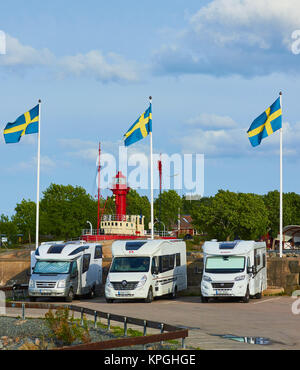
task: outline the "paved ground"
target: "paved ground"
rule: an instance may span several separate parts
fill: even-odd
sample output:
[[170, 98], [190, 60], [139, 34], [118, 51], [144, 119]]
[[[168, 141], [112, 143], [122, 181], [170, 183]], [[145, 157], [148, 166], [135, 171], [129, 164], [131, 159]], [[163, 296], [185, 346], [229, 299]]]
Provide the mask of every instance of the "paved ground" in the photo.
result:
[[[116, 302], [112, 304], [107, 304], [102, 297], [91, 300], [75, 300], [73, 303], [97, 310], [168, 323], [187, 328], [189, 329], [189, 337], [186, 343], [194, 347], [204, 349], [300, 349], [300, 315], [294, 315], [291, 309], [294, 299], [289, 297], [265, 297], [260, 300], [252, 300], [247, 304], [227, 300], [211, 302], [206, 304], [201, 303], [201, 299], [197, 297], [180, 297], [175, 300], [159, 299], [149, 304], [141, 302]], [[219, 337], [219, 335], [231, 334], [243, 337], [262, 337], [269, 338], [273, 343], [269, 345], [259, 345], [237, 342]], [[28, 310], [27, 315], [35, 316], [38, 310]], [[16, 310], [8, 309], [8, 314], [15, 314]]]

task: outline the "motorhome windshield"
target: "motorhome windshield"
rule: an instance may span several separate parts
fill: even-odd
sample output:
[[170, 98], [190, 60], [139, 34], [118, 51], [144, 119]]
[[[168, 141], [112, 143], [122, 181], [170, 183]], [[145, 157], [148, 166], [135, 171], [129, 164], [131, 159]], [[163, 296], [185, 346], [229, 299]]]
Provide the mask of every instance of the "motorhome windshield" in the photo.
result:
[[245, 268], [245, 257], [237, 256], [214, 256], [210, 257], [207, 257], [206, 262], [205, 271], [209, 273], [236, 273], [243, 272]]
[[147, 272], [149, 271], [150, 263], [150, 257], [115, 257], [112, 264], [110, 271], [110, 272], [114, 272], [118, 273], [123, 272]]
[[68, 274], [70, 269], [70, 262], [64, 261], [37, 261], [37, 262], [34, 268], [33, 273], [42, 274]]

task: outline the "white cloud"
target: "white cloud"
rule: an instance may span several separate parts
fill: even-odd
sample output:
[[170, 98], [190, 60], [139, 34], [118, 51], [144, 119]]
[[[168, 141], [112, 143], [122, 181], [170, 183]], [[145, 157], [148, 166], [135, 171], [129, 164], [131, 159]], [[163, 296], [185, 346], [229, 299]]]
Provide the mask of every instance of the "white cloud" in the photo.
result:
[[7, 49], [5, 55], [1, 55], [0, 62], [0, 67], [4, 67], [15, 70], [20, 68], [45, 67], [57, 74], [61, 78], [68, 76], [85, 76], [97, 79], [102, 82], [135, 82], [139, 80], [139, 68], [135, 62], [126, 60], [120, 55], [113, 53], [109, 53], [105, 56], [101, 51], [95, 50], [91, 51], [85, 54], [80, 54], [60, 57], [56, 57], [52, 52], [47, 49], [38, 50], [30, 46], [24, 45], [17, 39], [9, 35], [6, 35], [6, 41]]
[[296, 0], [213, 0], [205, 6], [203, 6], [195, 14], [189, 17], [185, 32], [178, 33], [176, 29], [173, 33], [178, 35], [176, 39], [172, 38], [169, 44], [163, 46], [154, 56], [154, 69], [157, 73], [177, 75], [187, 73], [196, 73], [209, 74], [217, 76], [240, 75], [248, 77], [276, 72], [294, 72], [299, 73], [299, 60], [291, 51], [292, 39], [291, 34], [296, 29], [300, 29], [300, 2]]
[[211, 129], [221, 128], [225, 129], [230, 128], [237, 127], [237, 123], [230, 117], [226, 116], [220, 116], [213, 114], [205, 114], [205, 113], [197, 116], [188, 120], [187, 123], [192, 125], [196, 125], [204, 128]]
[[[211, 158], [238, 157], [250, 155], [253, 156], [273, 156], [279, 154], [279, 132], [277, 132], [262, 141], [261, 145], [255, 148], [252, 147], [248, 139], [247, 132], [248, 127], [236, 127], [236, 128], [208, 130], [200, 128], [192, 128], [182, 137], [178, 140], [183, 152], [190, 153], [200, 153]], [[283, 146], [284, 156], [292, 156], [297, 159], [300, 155], [299, 143], [300, 137], [300, 122], [292, 125], [286, 121], [283, 126]]]
[[63, 73], [72, 74], [78, 76], [86, 75], [89, 76], [93, 76], [97, 79], [103, 82], [108, 82], [112, 81], [119, 82], [125, 81], [132, 82], [136, 82], [138, 78], [136, 71], [138, 66], [133, 62], [129, 62], [127, 61], [119, 55], [110, 52], [106, 57], [100, 52], [94, 49], [86, 54], [80, 54], [73, 56], [67, 56], [62, 58], [59, 62], [59, 64], [62, 68]]
[[[56, 168], [56, 164], [54, 160], [49, 157], [49, 156], [44, 155], [40, 157], [40, 168], [42, 172], [50, 172], [54, 169]], [[22, 161], [18, 163], [14, 169], [15, 170], [17, 169], [22, 171], [23, 170], [28, 171], [26, 170], [36, 169], [37, 167], [37, 157], [33, 157], [31, 160], [27, 161]]]

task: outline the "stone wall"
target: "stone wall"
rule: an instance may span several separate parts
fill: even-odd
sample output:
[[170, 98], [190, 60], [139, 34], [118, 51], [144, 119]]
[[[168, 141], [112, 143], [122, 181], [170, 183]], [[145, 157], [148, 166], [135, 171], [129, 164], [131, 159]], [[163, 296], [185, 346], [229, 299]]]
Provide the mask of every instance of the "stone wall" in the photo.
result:
[[0, 286], [8, 286], [12, 285], [16, 283], [23, 283], [21, 284], [27, 283], [29, 279], [30, 265], [30, 250], [22, 251], [7, 252], [0, 255]]

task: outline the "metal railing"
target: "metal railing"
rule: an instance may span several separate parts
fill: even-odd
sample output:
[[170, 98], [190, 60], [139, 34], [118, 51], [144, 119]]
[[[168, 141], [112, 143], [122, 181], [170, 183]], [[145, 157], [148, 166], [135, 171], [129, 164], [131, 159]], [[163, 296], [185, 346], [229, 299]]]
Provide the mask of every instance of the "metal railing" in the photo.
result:
[[[146, 350], [146, 344], [159, 343], [170, 340], [181, 339], [181, 347], [186, 349], [185, 340], [188, 336], [188, 330], [164, 323], [136, 318], [115, 314], [94, 310], [83, 307], [72, 305], [51, 304], [45, 303], [10, 302], [7, 302], [6, 306], [13, 308], [22, 308], [22, 319], [25, 320], [26, 316], [26, 308], [31, 309], [50, 309], [67, 308], [74, 312], [79, 312], [81, 316], [80, 324], [83, 325], [84, 314], [92, 316], [94, 323], [94, 328], [97, 328], [97, 323], [102, 319], [106, 320], [108, 332], [111, 328], [111, 321], [122, 323], [124, 328], [124, 337], [117, 339], [108, 340], [100, 342], [86, 343], [73, 346], [63, 347], [58, 348], [55, 350], [100, 350], [124, 347], [136, 345], [143, 345]], [[128, 323], [143, 328], [143, 335], [135, 337], [128, 337]], [[160, 332], [157, 334], [151, 334], [147, 335], [147, 328], [156, 329]]]

